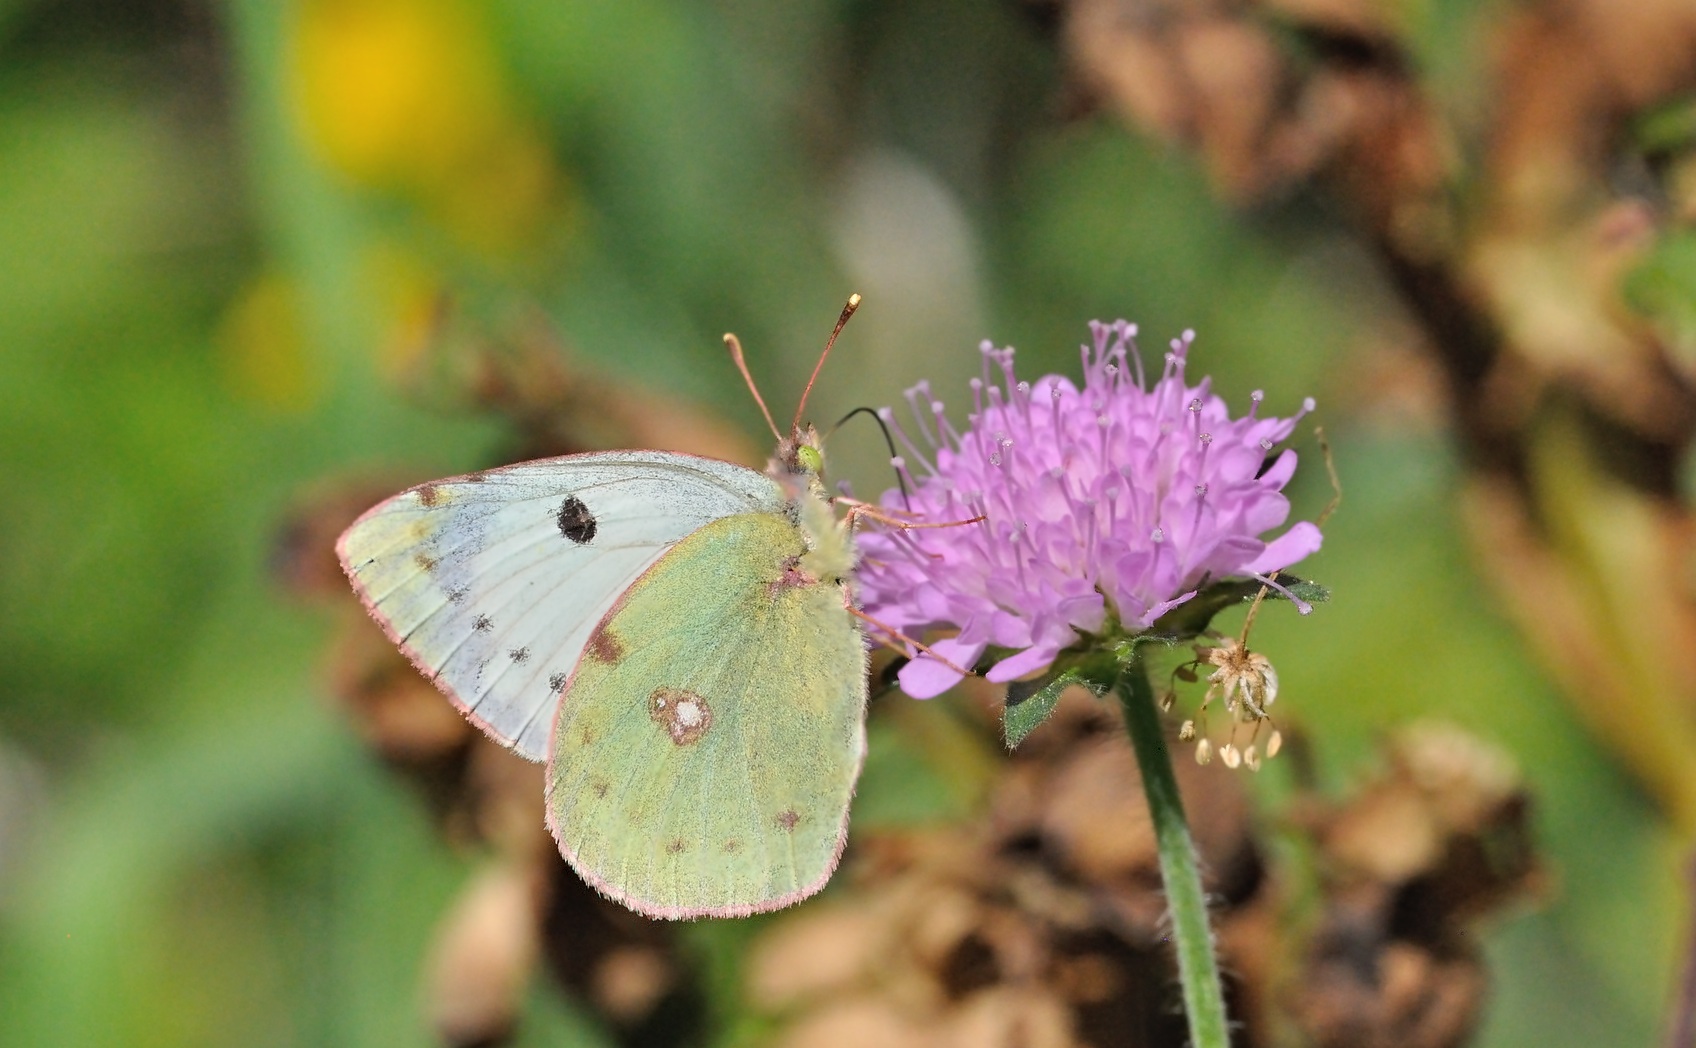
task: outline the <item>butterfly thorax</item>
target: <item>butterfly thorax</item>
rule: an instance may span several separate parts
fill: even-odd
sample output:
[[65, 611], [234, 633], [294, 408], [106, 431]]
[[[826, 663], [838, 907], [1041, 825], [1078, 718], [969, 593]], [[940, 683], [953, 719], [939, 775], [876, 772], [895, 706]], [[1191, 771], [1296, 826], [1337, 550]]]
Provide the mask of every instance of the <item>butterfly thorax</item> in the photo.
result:
[[857, 554], [847, 529], [837, 517], [834, 505], [823, 482], [823, 455], [817, 431], [811, 425], [796, 430], [780, 443], [767, 471], [784, 489], [797, 524], [803, 532], [807, 547], [797, 566], [803, 576], [819, 581], [836, 582], [848, 578], [856, 563]]

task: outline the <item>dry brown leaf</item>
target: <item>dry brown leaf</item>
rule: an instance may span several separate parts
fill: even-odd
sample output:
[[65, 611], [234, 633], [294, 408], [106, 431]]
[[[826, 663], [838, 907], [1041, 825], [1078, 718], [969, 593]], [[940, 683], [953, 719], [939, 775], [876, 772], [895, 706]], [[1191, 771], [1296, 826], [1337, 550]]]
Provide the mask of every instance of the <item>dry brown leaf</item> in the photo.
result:
[[525, 995], [539, 951], [539, 891], [538, 874], [532, 865], [498, 862], [485, 867], [461, 893], [438, 930], [426, 964], [425, 999], [432, 1026], [446, 1046], [489, 1045], [505, 1039], [518, 1025]]
[[1390, 741], [1388, 770], [1348, 800], [1310, 820], [1323, 870], [1321, 913], [1300, 974], [1290, 981], [1290, 1006], [1297, 1023], [1319, 1048], [1458, 1048], [1470, 1039], [1483, 1005], [1487, 981], [1473, 926], [1480, 916], [1536, 889], [1541, 880], [1529, 836], [1529, 801], [1510, 762], [1500, 751], [1448, 725], [1422, 724], [1404, 730]]

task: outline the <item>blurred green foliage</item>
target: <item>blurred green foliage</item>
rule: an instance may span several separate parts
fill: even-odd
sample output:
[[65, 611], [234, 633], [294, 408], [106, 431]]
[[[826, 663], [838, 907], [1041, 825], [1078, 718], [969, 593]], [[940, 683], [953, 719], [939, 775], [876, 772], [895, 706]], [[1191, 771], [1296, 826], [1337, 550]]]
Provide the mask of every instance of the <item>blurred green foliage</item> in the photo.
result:
[[[445, 474], [483, 462], [504, 436], [492, 421], [423, 407], [395, 382], [429, 296], [447, 288], [474, 319], [541, 308], [574, 351], [610, 372], [689, 396], [759, 430], [717, 334], [739, 331], [775, 411], [792, 402], [845, 293], [867, 293], [814, 405], [817, 418], [890, 401], [921, 376], [958, 402], [984, 336], [1066, 369], [1091, 317], [1140, 320], [1151, 350], [1186, 326], [1200, 331], [1196, 360], [1235, 403], [1259, 387], [1279, 411], [1317, 395], [1347, 496], [1308, 572], [1335, 593], [1310, 619], [1275, 606], [1256, 629], [1284, 675], [1282, 712], [1312, 735], [1330, 783], [1343, 785], [1391, 724], [1447, 716], [1506, 746], [1534, 784], [1554, 882], [1546, 907], [1496, 929], [1487, 1046], [1645, 1043], [1656, 1027], [1672, 965], [1675, 855], [1651, 811], [1589, 742], [1485, 600], [1462, 551], [1450, 498], [1457, 474], [1441, 431], [1355, 415], [1350, 395], [1366, 380], [1349, 356], [1384, 317], [1372, 276], [1326, 221], [1297, 203], [1254, 217], [1223, 211], [1191, 168], [1104, 120], [1061, 121], [1053, 48], [1017, 5], [919, 2], [568, 0], [150, 3], [0, 3], [0, 672], [0, 1044], [427, 1044], [417, 999], [420, 956], [468, 867], [328, 709], [320, 666], [327, 622], [282, 596], [266, 570], [281, 515], [318, 479], [397, 464]], [[946, 794], [947, 775], [915, 767], [923, 749], [876, 737], [866, 814], [903, 819], [900, 797]], [[572, 1043], [595, 1035], [542, 986], [523, 1043]], [[1471, 7], [1433, 4], [1425, 31], [1432, 54], [1465, 55]], [[865, 492], [881, 489], [878, 441], [846, 430], [835, 456]], [[1673, 243], [1643, 293], [1684, 295], [1685, 247]], [[1307, 516], [1330, 498], [1322, 470], [1306, 470], [1294, 493]], [[340, 103], [386, 126], [334, 127]], [[1464, 90], [1464, 63], [1448, 60], [1444, 83]], [[374, 86], [333, 79], [346, 68], [370, 71]]]

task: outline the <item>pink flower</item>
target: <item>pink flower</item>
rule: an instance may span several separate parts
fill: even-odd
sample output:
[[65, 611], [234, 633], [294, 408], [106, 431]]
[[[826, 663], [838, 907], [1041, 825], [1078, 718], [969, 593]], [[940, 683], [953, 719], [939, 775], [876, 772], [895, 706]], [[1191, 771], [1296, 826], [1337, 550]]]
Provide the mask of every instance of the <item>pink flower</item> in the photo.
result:
[[[1297, 465], [1291, 449], [1267, 458], [1314, 405], [1289, 418], [1258, 418], [1262, 393], [1254, 392], [1248, 415], [1233, 419], [1206, 379], [1189, 386], [1184, 371], [1193, 331], [1172, 342], [1161, 377], [1148, 389], [1134, 341], [1136, 326], [1092, 323], [1093, 346], [1083, 346], [1083, 389], [1055, 374], [1032, 383], [1015, 380], [1012, 351], [983, 343], [984, 378], [972, 380], [974, 409], [964, 434], [954, 429], [924, 383], [907, 392], [919, 440], [895, 427], [909, 456], [892, 460], [911, 492], [886, 491], [881, 504], [932, 525], [982, 516], [981, 522], [956, 527], [870, 530], [860, 538], [859, 595], [869, 615], [906, 633], [956, 631], [930, 647], [960, 667], [971, 668], [987, 650], [997, 659], [986, 678], [999, 683], [1048, 667], [1063, 650], [1095, 638], [1136, 634], [1191, 598], [1206, 584], [1229, 578], [1262, 578], [1319, 550], [1322, 535], [1314, 523], [1299, 522], [1269, 541], [1260, 536], [1284, 523], [1290, 510], [1282, 490]], [[920, 653], [899, 672], [902, 689], [915, 698], [935, 697], [962, 677], [942, 662]]]

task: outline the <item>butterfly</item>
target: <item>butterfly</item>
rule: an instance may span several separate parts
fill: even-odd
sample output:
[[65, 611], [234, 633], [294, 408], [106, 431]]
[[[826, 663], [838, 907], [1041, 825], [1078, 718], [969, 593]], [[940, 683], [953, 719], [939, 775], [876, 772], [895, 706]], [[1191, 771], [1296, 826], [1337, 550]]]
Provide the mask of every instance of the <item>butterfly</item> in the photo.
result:
[[[865, 752], [866, 648], [850, 592], [856, 555], [852, 519], [839, 519], [822, 482], [823, 457], [817, 430], [800, 424], [803, 403], [765, 472], [693, 455], [642, 450], [589, 453], [539, 460], [417, 485], [368, 510], [340, 538], [336, 551], [356, 593], [392, 641], [478, 728], [527, 759], [546, 762], [545, 819], [563, 855], [586, 883], [633, 910], [660, 919], [741, 916], [785, 907], [819, 891], [835, 869], [845, 843], [850, 802]], [[813, 373], [814, 377], [860, 299], [851, 296]], [[735, 338], [726, 335], [732, 354], [768, 420]]]

